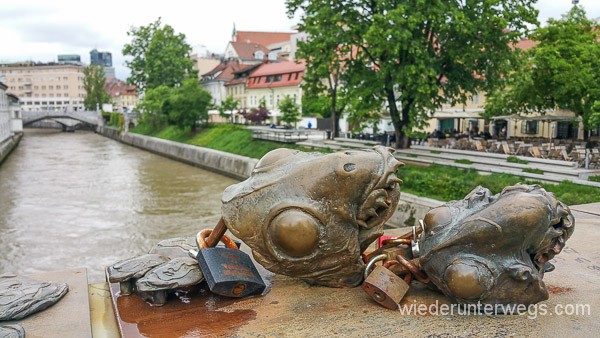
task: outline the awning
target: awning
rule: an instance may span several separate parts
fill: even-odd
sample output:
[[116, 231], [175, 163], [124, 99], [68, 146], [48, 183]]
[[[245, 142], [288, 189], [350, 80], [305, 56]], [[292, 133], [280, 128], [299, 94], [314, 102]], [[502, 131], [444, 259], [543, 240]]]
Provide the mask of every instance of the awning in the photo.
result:
[[451, 118], [465, 118], [480, 119], [484, 119], [479, 115], [485, 111], [482, 109], [471, 109], [469, 110], [439, 110], [434, 112], [433, 117], [438, 119]]

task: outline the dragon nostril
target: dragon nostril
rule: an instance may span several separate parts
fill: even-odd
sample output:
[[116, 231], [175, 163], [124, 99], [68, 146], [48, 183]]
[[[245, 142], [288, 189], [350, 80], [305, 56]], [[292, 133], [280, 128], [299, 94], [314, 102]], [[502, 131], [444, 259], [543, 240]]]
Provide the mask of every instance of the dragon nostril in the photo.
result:
[[352, 171], [356, 170], [356, 164], [354, 163], [346, 163], [343, 167], [346, 172], [352, 172]]

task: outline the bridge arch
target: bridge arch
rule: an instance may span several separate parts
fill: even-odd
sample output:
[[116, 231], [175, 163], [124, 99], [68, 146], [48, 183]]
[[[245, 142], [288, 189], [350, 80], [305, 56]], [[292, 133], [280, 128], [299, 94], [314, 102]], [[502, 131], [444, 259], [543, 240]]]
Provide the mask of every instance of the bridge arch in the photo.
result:
[[[49, 119], [55, 120], [62, 119], [69, 119], [78, 121], [84, 124], [95, 126], [99, 125], [100, 116], [98, 112], [92, 111], [66, 111], [62, 112], [56, 111], [23, 111], [22, 114], [23, 127], [39, 121]], [[62, 122], [55, 121], [62, 125], [64, 125]]]

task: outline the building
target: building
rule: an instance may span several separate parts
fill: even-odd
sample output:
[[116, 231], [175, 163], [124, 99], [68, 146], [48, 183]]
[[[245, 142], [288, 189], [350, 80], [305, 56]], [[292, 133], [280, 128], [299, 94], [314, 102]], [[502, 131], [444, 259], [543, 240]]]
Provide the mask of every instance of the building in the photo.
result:
[[0, 81], [0, 154], [4, 150], [3, 143], [10, 138], [16, 133], [20, 133], [23, 129], [20, 111], [19, 99], [15, 95], [7, 93], [8, 86]]
[[112, 103], [115, 110], [121, 112], [130, 112], [134, 110], [137, 104], [137, 94], [136, 87], [119, 80], [113, 78], [106, 81], [105, 87], [112, 99]]
[[8, 86], [7, 93], [13, 94], [20, 98], [21, 109], [26, 111], [43, 110], [51, 110], [55, 111], [66, 110], [83, 110], [83, 101], [86, 93], [83, 84], [84, 76], [83, 72], [84, 66], [79, 63], [61, 63], [51, 62], [47, 63], [35, 62], [20, 62], [18, 63], [0, 64], [0, 79]]
[[238, 109], [243, 110], [249, 108], [248, 104], [247, 95], [247, 82], [248, 78], [253, 71], [258, 68], [262, 64], [256, 64], [254, 65], [247, 65], [243, 66], [240, 70], [233, 72], [233, 79], [232, 79], [224, 84], [226, 92], [226, 96], [231, 96], [240, 102]]
[[201, 78], [201, 86], [209, 92], [212, 96], [214, 105], [219, 106], [223, 100], [227, 97], [227, 92], [225, 86], [225, 84], [234, 78], [233, 73], [240, 70], [243, 66], [237, 61], [226, 61], [218, 65], [213, 69], [207, 73], [203, 74]]
[[110, 52], [100, 52], [96, 49], [93, 49], [90, 53], [90, 64], [95, 65], [101, 65], [105, 67], [112, 67], [112, 56]]
[[90, 64], [93, 65], [103, 66], [105, 78], [109, 79], [110, 78], [115, 78], [115, 70], [112, 63], [112, 54], [109, 52], [100, 52], [96, 49], [93, 49], [90, 53]]
[[281, 100], [288, 96], [292, 98], [301, 107], [302, 91], [300, 86], [305, 69], [305, 64], [302, 62], [284, 61], [286, 62], [269, 63], [265, 63], [249, 74], [246, 86], [247, 90], [246, 95], [248, 108], [257, 108], [260, 102], [264, 101], [267, 109], [271, 112], [273, 119], [272, 123], [276, 123], [277, 117], [281, 114], [278, 107]]
[[227, 61], [234, 61], [240, 64], [261, 64], [267, 57], [273, 61], [277, 60], [277, 53], [270, 54], [271, 51], [266, 47], [256, 43], [236, 42], [231, 40], [226, 48], [224, 56]]
[[64, 54], [62, 55], [58, 55], [58, 57], [57, 58], [59, 63], [81, 63], [81, 59], [80, 55], [72, 54]]

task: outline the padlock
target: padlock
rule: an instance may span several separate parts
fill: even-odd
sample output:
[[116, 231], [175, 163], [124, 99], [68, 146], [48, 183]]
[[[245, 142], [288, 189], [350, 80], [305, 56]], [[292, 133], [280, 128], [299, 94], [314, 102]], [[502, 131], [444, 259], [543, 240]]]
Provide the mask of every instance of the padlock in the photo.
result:
[[387, 258], [387, 254], [380, 254], [369, 261], [365, 270], [365, 279], [362, 285], [363, 290], [368, 294], [379, 304], [389, 309], [398, 310], [400, 302], [407, 292], [409, 288], [409, 284], [404, 280], [383, 266], [375, 266], [372, 272], [370, 271], [372, 266], [378, 261]]
[[382, 254], [386, 254], [388, 258], [384, 259], [384, 263], [388, 261], [396, 260], [396, 256], [400, 255], [404, 257], [408, 257], [412, 254], [411, 249], [412, 248], [406, 245], [400, 245], [398, 246], [392, 247], [384, 249], [383, 248]]
[[[224, 296], [237, 298], [255, 294], [260, 294], [265, 290], [266, 285], [251, 259], [247, 254], [239, 250], [236, 244], [232, 239], [225, 235], [226, 227], [222, 218], [214, 230], [207, 229], [198, 233], [197, 238], [197, 242], [199, 250], [197, 257], [198, 263], [211, 292]], [[219, 238], [226, 247], [214, 247]], [[213, 240], [217, 237], [217, 241]]]

